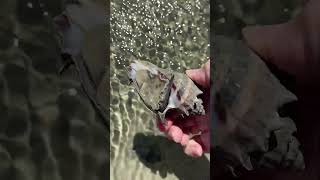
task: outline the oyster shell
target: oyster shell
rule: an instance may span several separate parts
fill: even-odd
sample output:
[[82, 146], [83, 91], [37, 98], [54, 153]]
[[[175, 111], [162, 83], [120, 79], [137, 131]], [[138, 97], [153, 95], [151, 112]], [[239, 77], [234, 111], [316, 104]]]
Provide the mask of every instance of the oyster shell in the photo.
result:
[[243, 169], [251, 170], [260, 167], [274, 167], [283, 166], [287, 168], [300, 169], [304, 169], [304, 163], [303, 156], [299, 149], [299, 142], [292, 134], [297, 130], [293, 121], [288, 117], [283, 117], [278, 114], [278, 109], [287, 103], [297, 100], [296, 96], [285, 88], [279, 81], [269, 70], [262, 60], [239, 40], [234, 40], [226, 38], [222, 36], [216, 36], [214, 52], [215, 56], [213, 81], [214, 107], [213, 125], [211, 135], [212, 144], [214, 145], [214, 153], [219, 161], [234, 172], [238, 169]]
[[134, 63], [131, 63], [129, 67], [128, 72], [129, 77], [141, 99], [148, 108], [155, 113], [160, 121], [164, 123], [166, 114], [170, 109], [177, 109], [180, 114], [188, 116], [191, 114], [205, 115], [205, 111], [200, 98], [197, 98], [198, 95], [202, 94], [202, 92], [187, 75], [180, 73], [174, 72], [169, 69], [162, 69], [151, 63], [146, 61], [134, 61]]

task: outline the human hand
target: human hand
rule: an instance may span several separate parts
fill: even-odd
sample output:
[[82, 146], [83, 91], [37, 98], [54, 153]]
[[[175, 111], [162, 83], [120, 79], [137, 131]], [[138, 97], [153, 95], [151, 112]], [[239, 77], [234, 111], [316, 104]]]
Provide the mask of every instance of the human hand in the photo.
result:
[[[198, 157], [202, 156], [203, 152], [209, 152], [210, 147], [209, 130], [209, 113], [210, 87], [210, 61], [209, 61], [203, 65], [202, 68], [198, 69], [187, 70], [186, 73], [191, 79], [202, 87], [203, 91], [203, 101], [206, 114], [201, 116], [202, 115], [191, 115], [183, 118], [177, 117], [173, 114], [169, 114], [166, 118], [166, 126], [163, 126], [160, 122], [158, 125], [159, 129], [167, 134], [168, 138], [172, 140], [177, 143], [181, 144], [184, 148], [184, 152], [188, 155], [194, 157]], [[201, 130], [201, 134], [197, 136], [191, 138], [190, 134], [195, 134]]]

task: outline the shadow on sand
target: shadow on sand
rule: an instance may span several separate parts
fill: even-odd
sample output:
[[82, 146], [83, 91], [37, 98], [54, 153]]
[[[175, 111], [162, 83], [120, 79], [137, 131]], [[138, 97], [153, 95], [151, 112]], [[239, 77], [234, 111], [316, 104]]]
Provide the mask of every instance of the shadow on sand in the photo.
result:
[[188, 156], [184, 154], [183, 149], [180, 145], [173, 142], [162, 136], [148, 135], [139, 133], [134, 136], [133, 148], [138, 156], [141, 162], [146, 166], [151, 169], [153, 173], [157, 173], [159, 171], [160, 177], [165, 178], [168, 173], [173, 173], [180, 179], [186, 180], [199, 179], [205, 180], [210, 179], [210, 163], [208, 159], [204, 156], [200, 158], [193, 158]]

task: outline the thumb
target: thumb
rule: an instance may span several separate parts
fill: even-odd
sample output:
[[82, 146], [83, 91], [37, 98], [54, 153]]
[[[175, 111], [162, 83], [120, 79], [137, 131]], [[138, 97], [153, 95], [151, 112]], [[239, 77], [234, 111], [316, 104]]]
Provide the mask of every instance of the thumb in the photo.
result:
[[289, 22], [284, 24], [274, 25], [261, 26], [247, 27], [242, 30], [243, 36], [249, 47], [259, 55], [266, 61], [277, 66], [278, 68], [291, 74], [295, 74], [298, 72], [299, 64], [299, 60], [303, 58], [303, 41], [301, 35], [296, 27], [293, 23]]
[[194, 81], [200, 85], [206, 88], [210, 86], [210, 61], [209, 61], [205, 64], [204, 64], [202, 68], [198, 69], [196, 69], [186, 70], [186, 74]]
[[193, 69], [191, 70], [187, 70], [186, 73], [191, 79], [202, 86], [205, 86], [205, 74], [203, 70], [204, 69]]

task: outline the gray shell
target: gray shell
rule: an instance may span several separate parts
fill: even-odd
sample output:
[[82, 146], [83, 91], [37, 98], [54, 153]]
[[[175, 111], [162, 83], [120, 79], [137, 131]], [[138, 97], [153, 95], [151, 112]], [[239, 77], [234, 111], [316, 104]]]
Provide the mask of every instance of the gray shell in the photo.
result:
[[304, 163], [303, 156], [299, 149], [299, 142], [292, 134], [297, 130], [293, 121], [287, 117], [280, 117], [277, 111], [282, 106], [287, 103], [297, 100], [296, 96], [286, 89], [275, 77], [268, 69], [262, 60], [249, 49], [240, 41], [228, 39], [221, 36], [216, 36], [214, 52], [215, 56], [213, 75], [214, 111], [211, 142], [214, 146], [214, 151], [222, 152], [225, 166], [233, 171], [240, 167], [250, 170], [260, 167], [276, 167], [281, 166], [296, 169], [304, 169]]
[[[149, 62], [145, 61], [136, 61], [130, 65], [129, 76], [131, 80], [135, 85], [135, 88], [141, 99], [148, 108], [152, 111], [157, 114], [162, 123], [164, 122], [166, 113], [171, 109], [178, 109], [182, 112], [180, 113], [188, 116], [191, 114], [195, 114], [204, 115], [205, 111], [201, 99], [197, 97], [199, 95], [203, 93], [186, 74], [175, 72], [168, 69], [164, 69], [160, 68]], [[164, 75], [166, 79], [162, 81], [159, 81], [160, 74]], [[143, 67], [143, 73], [137, 73], [138, 71], [142, 72], [137, 66]], [[154, 75], [152, 76], [145, 75], [150, 73]], [[136, 73], [131, 74], [132, 70]]]

